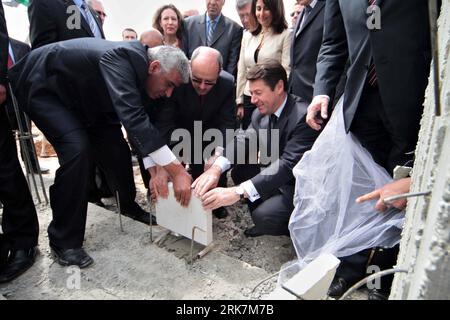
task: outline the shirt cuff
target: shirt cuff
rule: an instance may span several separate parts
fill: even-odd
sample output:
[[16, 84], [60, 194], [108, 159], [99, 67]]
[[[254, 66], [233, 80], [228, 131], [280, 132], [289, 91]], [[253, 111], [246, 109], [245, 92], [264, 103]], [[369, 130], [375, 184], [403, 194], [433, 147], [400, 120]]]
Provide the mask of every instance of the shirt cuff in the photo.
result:
[[329, 101], [330, 99], [331, 98], [327, 95], [318, 95], [314, 96], [314, 98], [319, 97], [324, 97], [328, 99]]
[[231, 167], [231, 163], [230, 162], [227, 158], [223, 156], [219, 156], [215, 161], [213, 164], [214, 165], [216, 165], [220, 167], [222, 173], [229, 169]]
[[148, 169], [157, 165], [155, 163], [148, 155], [147, 157], [143, 158], [143, 162], [145, 169]]
[[248, 180], [242, 183], [241, 184], [242, 188], [244, 189], [248, 196], [248, 198], [252, 203], [260, 198], [260, 196], [254, 185], [251, 180]]
[[165, 166], [177, 159], [176, 158], [175, 156], [172, 152], [168, 147], [169, 146], [165, 145], [164, 146], [157, 150], [149, 154], [149, 156], [154, 163], [161, 166]]

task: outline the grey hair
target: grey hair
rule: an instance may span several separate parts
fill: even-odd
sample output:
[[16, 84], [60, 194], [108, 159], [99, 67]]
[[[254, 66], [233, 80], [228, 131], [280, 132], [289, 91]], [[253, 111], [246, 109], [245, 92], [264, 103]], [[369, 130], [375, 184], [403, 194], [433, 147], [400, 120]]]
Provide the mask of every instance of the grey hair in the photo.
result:
[[221, 54], [217, 49], [211, 47], [199, 46], [201, 47], [197, 47], [193, 52], [191, 58], [191, 63], [193, 62], [204, 48], [206, 48], [209, 50], [216, 52], [217, 56], [217, 62], [219, 66], [219, 72], [222, 70], [223, 66], [223, 58]]
[[160, 62], [162, 72], [167, 73], [175, 69], [180, 75], [183, 83], [188, 83], [189, 81], [190, 69], [189, 62], [186, 56], [183, 51], [173, 46], [156, 46], [158, 47], [149, 48], [147, 51], [147, 55], [150, 61], [151, 62], [157, 60]]
[[238, 10], [243, 8], [249, 4], [252, 3], [252, 0], [236, 0], [236, 7]]

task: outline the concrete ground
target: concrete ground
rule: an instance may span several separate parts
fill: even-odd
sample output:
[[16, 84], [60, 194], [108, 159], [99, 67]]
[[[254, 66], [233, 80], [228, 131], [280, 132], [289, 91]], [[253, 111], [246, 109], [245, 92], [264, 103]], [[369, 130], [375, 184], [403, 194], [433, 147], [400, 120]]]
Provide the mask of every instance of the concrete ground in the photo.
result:
[[[164, 242], [158, 245], [150, 240], [149, 226], [122, 216], [123, 232], [120, 228], [119, 214], [89, 203], [84, 248], [95, 260], [94, 265], [82, 270], [72, 267], [62, 267], [54, 261], [48, 245], [47, 228], [52, 215], [49, 205], [36, 204], [40, 225], [39, 252], [34, 266], [21, 276], [8, 284], [0, 285], [0, 299], [58, 299], [67, 300], [90, 299], [264, 299], [275, 287], [277, 276], [265, 282], [254, 291], [255, 286], [275, 272], [285, 263], [296, 257], [289, 237], [278, 237], [264, 236], [256, 238], [246, 238], [242, 233], [252, 222], [242, 204], [229, 207], [230, 216], [221, 220], [214, 219], [213, 223], [215, 248], [205, 256], [190, 263], [190, 241], [182, 237], [168, 236]], [[57, 158], [40, 158], [41, 165], [50, 168], [51, 173], [43, 176], [47, 190], [53, 182], [55, 171], [58, 167]], [[142, 184], [137, 181], [138, 194], [137, 200], [142, 206], [145, 197]], [[153, 241], [166, 230], [158, 226], [153, 226]], [[358, 292], [353, 299], [364, 299], [367, 295]], [[194, 245], [194, 255], [205, 247]], [[148, 211], [151, 206], [143, 205]]]
[[[62, 299], [66, 300], [81, 299], [258, 299], [268, 293], [273, 286], [273, 281], [261, 286], [253, 293], [251, 292], [254, 286], [269, 275], [267, 271], [226, 255], [216, 249], [190, 264], [190, 240], [170, 236], [160, 247], [150, 241], [149, 226], [122, 216], [123, 233], [120, 229], [119, 214], [89, 203], [84, 249], [94, 258], [94, 264], [86, 269], [78, 269], [74, 267], [62, 267], [54, 261], [49, 248], [46, 230], [51, 219], [51, 208], [47, 205], [37, 205], [40, 224], [39, 251], [35, 264], [24, 274], [8, 284], [0, 285], [0, 297], [8, 299]], [[46, 187], [52, 184], [56, 158], [41, 159], [41, 165], [52, 168], [52, 174], [43, 175]], [[158, 226], [153, 226], [153, 241], [165, 230]], [[194, 254], [204, 248], [197, 244], [194, 248]]]

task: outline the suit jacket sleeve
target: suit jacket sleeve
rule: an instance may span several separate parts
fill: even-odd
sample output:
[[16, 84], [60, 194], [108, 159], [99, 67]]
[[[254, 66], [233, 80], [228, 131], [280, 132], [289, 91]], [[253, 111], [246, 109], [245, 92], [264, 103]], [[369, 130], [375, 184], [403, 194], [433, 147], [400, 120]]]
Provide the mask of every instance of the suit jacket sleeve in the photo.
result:
[[6, 83], [7, 72], [8, 50], [8, 35], [6, 22], [2, 3], [0, 3], [0, 59], [0, 85], [5, 85]]
[[236, 104], [243, 104], [243, 95], [247, 80], [246, 79], [246, 74], [247, 68], [245, 62], [245, 53], [249, 39], [251, 34], [249, 32], [245, 32], [242, 38], [240, 52], [238, 62], [237, 76], [236, 91]]
[[243, 29], [237, 25], [234, 28], [233, 36], [231, 44], [230, 52], [229, 54], [228, 61], [224, 61], [225, 71], [226, 71], [234, 76], [236, 76], [237, 72], [237, 66], [239, 58], [241, 44], [243, 33]]
[[[234, 84], [234, 76], [233, 80], [230, 84], [227, 89], [224, 93], [226, 97], [224, 101], [223, 105], [220, 111], [219, 117], [220, 121], [219, 125], [219, 129], [222, 133], [224, 138], [226, 137], [226, 129], [234, 129], [235, 125], [236, 104], [235, 100], [235, 92], [236, 92]], [[227, 142], [224, 140], [223, 142], [225, 146]]]
[[282, 48], [281, 63], [285, 70], [286, 70], [287, 76], [289, 78], [291, 70], [291, 55], [290, 57], [291, 52], [292, 36], [292, 31], [289, 29], [285, 29], [283, 37]]
[[324, 22], [324, 30], [323, 39], [317, 62], [317, 72], [315, 80], [314, 95], [327, 95], [333, 99], [336, 87], [343, 72], [345, 67], [348, 55], [348, 49], [346, 35], [342, 15], [340, 9], [338, 0], [326, 0]]
[[121, 122], [128, 134], [128, 138], [132, 140], [133, 144], [140, 152], [143, 157], [160, 148], [166, 144], [159, 132], [150, 121], [148, 114], [145, 111], [139, 88], [142, 86], [137, 82], [137, 75], [129, 59], [128, 53], [122, 48], [111, 50], [104, 54], [100, 61], [100, 68], [114, 108]]
[[50, 1], [44, 0], [31, 0], [28, 9], [28, 13], [30, 24], [30, 39], [32, 50], [50, 43], [58, 42], [58, 35], [56, 22], [54, 20], [54, 14], [55, 14], [49, 6]]
[[273, 163], [259, 174], [252, 178], [251, 180], [259, 194], [264, 198], [272, 194], [273, 191], [285, 185], [294, 178], [292, 171], [294, 167], [298, 162], [306, 151], [310, 150], [320, 132], [311, 129], [305, 122], [305, 117], [300, 121], [297, 125], [289, 138], [283, 151], [278, 160]]
[[172, 145], [171, 136], [172, 132], [176, 129], [176, 118], [178, 107], [178, 93], [181, 88], [176, 88], [170, 98], [164, 98], [157, 102], [157, 109], [154, 122], [156, 127], [160, 133], [164, 140], [168, 145]]

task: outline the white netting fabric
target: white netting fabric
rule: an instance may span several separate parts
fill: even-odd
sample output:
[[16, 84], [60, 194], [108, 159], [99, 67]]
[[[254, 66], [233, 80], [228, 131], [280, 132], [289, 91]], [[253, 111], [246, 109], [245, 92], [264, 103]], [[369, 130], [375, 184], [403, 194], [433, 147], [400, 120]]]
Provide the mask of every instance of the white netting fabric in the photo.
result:
[[376, 201], [357, 204], [355, 201], [357, 197], [372, 191], [390, 182], [392, 179], [385, 169], [376, 164], [367, 150], [363, 148], [356, 138], [350, 133], [345, 132], [341, 99], [335, 109], [329, 122], [310, 151], [306, 153], [295, 167], [293, 171], [296, 178], [296, 188], [294, 198], [295, 208], [290, 219], [289, 228], [298, 259], [283, 266], [278, 283], [282, 283], [322, 253], [329, 253], [339, 257], [344, 257], [372, 247], [392, 247], [399, 243], [404, 219], [404, 213], [392, 208], [382, 214], [374, 209]]

